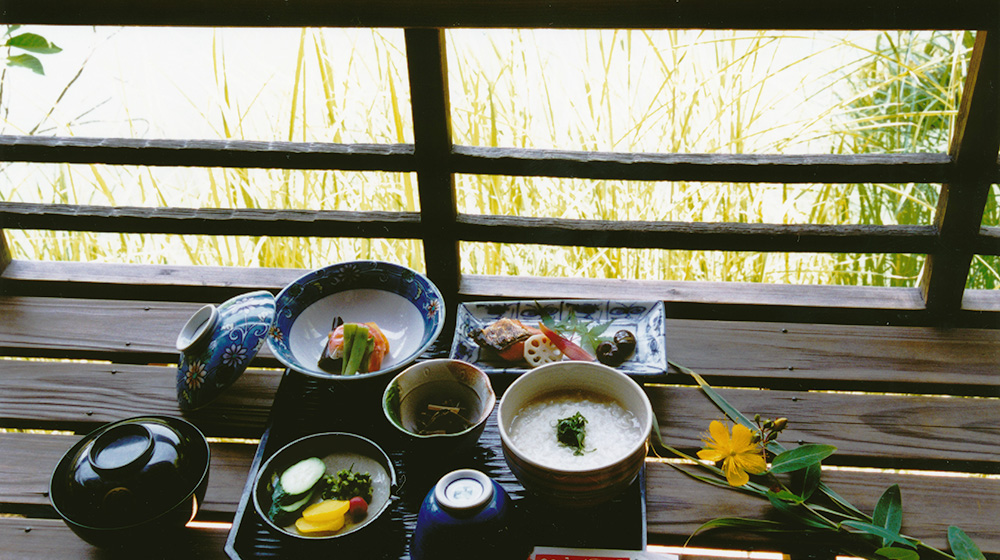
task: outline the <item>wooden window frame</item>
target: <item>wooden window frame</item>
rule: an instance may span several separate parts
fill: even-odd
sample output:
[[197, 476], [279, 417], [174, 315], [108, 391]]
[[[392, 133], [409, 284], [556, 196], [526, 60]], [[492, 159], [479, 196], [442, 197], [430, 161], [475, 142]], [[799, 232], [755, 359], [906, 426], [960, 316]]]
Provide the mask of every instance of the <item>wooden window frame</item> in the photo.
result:
[[[964, 290], [974, 255], [1000, 255], [1000, 227], [980, 227], [991, 183], [1000, 182], [1000, 3], [993, 0], [896, 1], [848, 0], [820, 5], [793, 0], [567, 1], [529, 3], [512, 0], [469, 1], [351, 0], [331, 5], [324, 0], [184, 0], [137, 2], [130, 0], [7, 0], [0, 10], [5, 22], [24, 24], [214, 26], [351, 26], [404, 28], [414, 127], [413, 144], [351, 144], [0, 136], [0, 161], [162, 166], [239, 167], [409, 172], [416, 174], [422, 212], [373, 212], [103, 207], [0, 202], [0, 228], [47, 229], [149, 233], [409, 238], [423, 240], [427, 273], [452, 303], [465, 299], [499, 297], [599, 297], [611, 292], [667, 301], [671, 316], [773, 319], [791, 319], [807, 311], [809, 321], [984, 326], [997, 327], [1000, 316], [1000, 291]], [[978, 32], [949, 153], [845, 155], [751, 155], [597, 152], [460, 146], [452, 143], [444, 30], [462, 27], [523, 28], [966, 29]], [[942, 184], [938, 207], [931, 225], [792, 225], [578, 220], [461, 214], [457, 209], [454, 178], [457, 173], [602, 179], [767, 182], [921, 182]], [[777, 252], [926, 253], [924, 273], [917, 288], [884, 288], [492, 277], [460, 274], [459, 244], [463, 241], [537, 243], [540, 238], [556, 245]], [[0, 243], [0, 271], [10, 258], [5, 244]], [[55, 274], [41, 265], [37, 274]]]

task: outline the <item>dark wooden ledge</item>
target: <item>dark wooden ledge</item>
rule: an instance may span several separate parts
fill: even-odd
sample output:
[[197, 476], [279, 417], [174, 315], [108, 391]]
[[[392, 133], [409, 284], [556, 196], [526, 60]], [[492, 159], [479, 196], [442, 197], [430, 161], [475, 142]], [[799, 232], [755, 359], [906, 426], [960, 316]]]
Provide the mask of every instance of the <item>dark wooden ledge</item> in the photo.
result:
[[998, 5], [991, 0], [912, 0], [904, 4], [894, 0], [846, 0], [825, 4], [808, 4], [795, 0], [680, 0], [665, 2], [654, 0], [632, 0], [613, 2], [598, 0], [558, 0], [541, 3], [527, 0], [350, 0], [337, 2], [335, 10], [325, 0], [182, 0], [139, 2], [128, 0], [6, 0], [0, 13], [7, 23], [130, 25], [310, 26], [373, 27], [441, 27], [634, 28], [785, 29], [981, 29], [996, 24]]

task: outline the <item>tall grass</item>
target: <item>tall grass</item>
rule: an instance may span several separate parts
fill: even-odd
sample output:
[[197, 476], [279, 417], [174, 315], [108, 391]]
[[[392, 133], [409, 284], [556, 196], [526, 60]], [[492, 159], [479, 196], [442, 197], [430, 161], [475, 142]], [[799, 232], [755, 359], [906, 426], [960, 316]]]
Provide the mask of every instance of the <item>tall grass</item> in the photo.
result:
[[[468, 31], [448, 33], [454, 139], [458, 144], [617, 151], [747, 153], [931, 151], [945, 145], [964, 75], [969, 45], [957, 34], [777, 34], [770, 32], [620, 31]], [[36, 129], [70, 135], [246, 139], [386, 143], [413, 141], [402, 33], [397, 31], [303, 29], [278, 31], [186, 31], [168, 38], [188, 56], [176, 65], [191, 78], [170, 87], [135, 84], [151, 67], [123, 69], [116, 109], [92, 93], [109, 78], [82, 83], [105, 66], [84, 58], [61, 75], [84, 75], [73, 89], [84, 109], [35, 112], [44, 123]], [[623, 220], [777, 223], [928, 223], [938, 189], [927, 185], [785, 185], [607, 181], [462, 175], [457, 178], [460, 212]], [[2, 199], [116, 205], [264, 208], [420, 210], [410, 174], [283, 170], [142, 168], [121, 166], [7, 165]], [[923, 261], [920, 255], [773, 254], [462, 244], [463, 271], [474, 273], [768, 282], [913, 285]], [[412, 240], [315, 240], [255, 237], [145, 236], [7, 231], [16, 258], [161, 262], [309, 268], [340, 259], [379, 258], [424, 269], [420, 243]], [[11, 120], [26, 100], [3, 97], [4, 130], [27, 131], [31, 126]], [[282, 37], [262, 49], [259, 39], [264, 32]], [[986, 221], [1000, 222], [993, 197]], [[68, 49], [56, 28], [45, 33]], [[3, 91], [19, 85], [7, 72]], [[108, 46], [94, 46], [96, 61]], [[166, 81], [186, 78], [173, 72]]]
[[[833, 151], [840, 153], [947, 152], [953, 119], [958, 107], [969, 56], [974, 38], [970, 32], [957, 33], [935, 32], [919, 35], [903, 32], [886, 32], [878, 36], [869, 59], [847, 76], [854, 95], [844, 99], [846, 119], [837, 122], [839, 134]], [[923, 183], [911, 183], [902, 185], [831, 185], [825, 199], [829, 204], [816, 204], [812, 218], [820, 222], [829, 214], [844, 215], [855, 222], [867, 224], [901, 223], [908, 224], [930, 223], [936, 206], [940, 190], [939, 186]], [[909, 285], [920, 275], [923, 261], [911, 255], [875, 255], [875, 262], [843, 262], [843, 271], [861, 274], [872, 267], [887, 271], [879, 284], [894, 286]], [[970, 274], [969, 286], [978, 285], [985, 269], [977, 262]]]
[[[576, 34], [565, 32], [468, 32], [454, 33], [452, 59], [460, 66], [451, 83], [459, 142], [477, 145], [570, 148], [588, 150], [730, 153], [777, 153], [830, 151], [844, 153], [944, 150], [968, 53], [968, 45], [947, 44], [951, 35], [899, 34], [907, 47], [887, 54], [883, 35], [778, 35], [768, 32], [611, 31]], [[504, 177], [459, 177], [459, 198], [462, 211], [489, 214], [695, 222], [927, 224], [937, 191], [926, 185], [787, 185], [626, 182]], [[578, 248], [541, 252], [539, 248], [484, 244], [466, 247], [477, 267], [495, 263], [497, 273], [550, 274], [553, 261], [562, 275], [637, 278], [734, 280], [756, 282], [914, 285], [924, 260], [922, 255], [763, 255], [739, 252], [641, 251]], [[927, 89], [938, 105], [910, 100], [910, 106], [898, 107], [893, 97], [902, 90]], [[918, 68], [908, 57], [923, 43], [929, 46]], [[579, 78], [560, 71], [571, 58], [581, 69]], [[474, 50], [472, 43], [485, 40], [493, 48]], [[929, 148], [925, 136], [941, 144]]]

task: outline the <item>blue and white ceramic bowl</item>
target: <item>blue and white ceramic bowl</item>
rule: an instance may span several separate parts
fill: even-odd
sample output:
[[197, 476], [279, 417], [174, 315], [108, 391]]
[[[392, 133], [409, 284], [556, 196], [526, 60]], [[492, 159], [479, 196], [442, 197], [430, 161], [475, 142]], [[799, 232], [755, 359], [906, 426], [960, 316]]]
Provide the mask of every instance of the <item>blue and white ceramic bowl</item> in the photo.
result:
[[[408, 268], [395, 264], [377, 261], [353, 261], [331, 265], [304, 275], [282, 290], [276, 298], [275, 317], [268, 339], [269, 349], [283, 365], [304, 374], [325, 379], [360, 380], [391, 375], [406, 367], [430, 347], [442, 330], [445, 318], [444, 300], [436, 286], [424, 276]], [[319, 368], [318, 362], [334, 318], [340, 316], [344, 322], [375, 322], [389, 341], [390, 349], [378, 371], [348, 376], [335, 375]]]
[[205, 406], [215, 399], [239, 378], [262, 346], [274, 316], [275, 300], [273, 295], [265, 291], [256, 291], [235, 297], [218, 306], [207, 305], [198, 310], [181, 330], [177, 340], [177, 348], [181, 351], [177, 375], [177, 396], [179, 407], [183, 410], [192, 410]]

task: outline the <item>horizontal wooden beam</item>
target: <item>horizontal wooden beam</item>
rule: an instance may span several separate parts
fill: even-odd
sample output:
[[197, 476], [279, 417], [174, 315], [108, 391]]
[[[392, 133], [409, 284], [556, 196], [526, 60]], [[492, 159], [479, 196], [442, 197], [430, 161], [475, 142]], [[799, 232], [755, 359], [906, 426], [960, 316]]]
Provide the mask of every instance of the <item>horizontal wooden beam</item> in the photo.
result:
[[[3, 535], [4, 552], [13, 558], [30, 559], [71, 558], [81, 560], [103, 560], [107, 555], [78, 537], [60, 519], [9, 517], [0, 516], [0, 531]], [[230, 560], [224, 551], [228, 531], [228, 526], [184, 530], [156, 553], [159, 557], [194, 558], [201, 560]], [[195, 520], [202, 520], [205, 514], [200, 514]]]
[[671, 303], [685, 303], [709, 305], [743, 305], [761, 308], [768, 306], [866, 308], [918, 311], [923, 305], [918, 288], [896, 288], [849, 286], [799, 285], [730, 282], [560, 278], [517, 276], [518, 277], [467, 274], [462, 277], [462, 293], [468, 299], [493, 299], [497, 298], [520, 299], [559, 299], [571, 294], [574, 298], [607, 299], [611, 293], [616, 299], [631, 300], [657, 300]]
[[977, 29], [996, 24], [997, 3], [992, 0], [912, 0], [903, 4], [895, 0], [844, 0], [828, 3], [802, 2], [798, 0], [764, 0], [749, 2], [742, 0], [628, 0], [612, 2], [601, 0], [554, 0], [541, 3], [530, 0], [344, 0], [337, 2], [334, 10], [325, 0], [181, 0], [137, 2], [130, 0], [6, 0], [0, 13], [4, 22], [24, 24], [125, 25], [416, 27], [660, 28], [812, 29]]
[[[268, 370], [250, 367], [209, 406], [194, 413], [182, 411], [177, 404], [177, 367], [162, 365], [137, 365], [103, 362], [68, 362], [13, 360], [0, 360], [0, 405], [0, 427], [72, 430], [80, 434], [86, 434], [106, 423], [142, 415], [188, 416], [208, 437], [235, 438], [259, 438], [264, 432], [273, 400], [281, 378], [281, 370]], [[67, 395], [66, 387], [77, 388]]]
[[[757, 283], [570, 278], [545, 278], [525, 276], [493, 276], [466, 274], [461, 279], [459, 296], [462, 300], [493, 299], [579, 298], [606, 299], [612, 294], [617, 298], [666, 301], [670, 317], [775, 321], [913, 325], [928, 324], [923, 301], [917, 288], [882, 288], [878, 287], [766, 284]], [[219, 302], [244, 292], [263, 289], [276, 293], [307, 271], [294, 269], [27, 261], [15, 259], [0, 276], [0, 291], [9, 295], [48, 296], [55, 294], [72, 298], [124, 298], [137, 300]], [[967, 294], [963, 325], [1000, 328], [1000, 290], [970, 290]]]
[[[864, 325], [933, 325], [933, 319], [927, 311], [919, 288], [899, 288], [825, 285], [802, 285], [699, 281], [678, 281], [478, 275], [467, 274], [462, 276], [460, 295], [464, 301], [485, 300], [585, 298], [589, 299], [660, 300], [666, 303], [668, 317], [699, 319], [723, 319], [749, 321], [815, 322]], [[969, 290], [958, 324], [995, 329], [1000, 327], [1000, 290]]]
[[[457, 222], [457, 236], [463, 241], [607, 247], [778, 252], [926, 253], [936, 250], [937, 230], [932, 226], [902, 226], [787, 224], [703, 223], [640, 221], [613, 221], [461, 214]], [[270, 209], [201, 209], [166, 207], [122, 207], [0, 202], [0, 228], [133, 233], [324, 237], [422, 238], [421, 215], [415, 212], [274, 210]], [[979, 244], [986, 254], [994, 254], [994, 237], [987, 237]]]
[[127, 165], [302, 169], [334, 169], [352, 171], [387, 171], [408, 172], [414, 170], [413, 146], [408, 144], [350, 144], [277, 142], [242, 140], [189, 140], [57, 137], [0, 135], [0, 159], [6, 161], [52, 163], [93, 163]]
[[169, 207], [122, 207], [0, 202], [0, 228], [139, 233], [317, 237], [415, 238], [421, 235], [419, 214], [414, 212], [281, 210], [263, 209], [200, 209]]
[[937, 242], [937, 229], [931, 226], [820, 225], [661, 222], [647, 221], [613, 221], [461, 214], [458, 220], [458, 236], [465, 241], [580, 246], [648, 248], [687, 250], [759, 251], [766, 252], [923, 253], [933, 250]]
[[983, 255], [1000, 255], [1000, 227], [991, 226], [989, 227], [981, 227], [977, 238], [978, 242], [974, 244], [973, 253]]
[[[953, 159], [946, 154], [867, 154], [849, 155], [827, 154], [692, 154], [604, 152], [496, 147], [454, 146], [449, 157], [441, 163], [456, 173], [491, 175], [532, 176], [618, 180], [801, 183], [858, 183], [873, 182], [896, 183], [941, 183], [950, 180]], [[414, 172], [416, 168], [413, 144], [345, 144], [274, 142], [231, 140], [163, 140], [149, 139], [50, 137], [0, 135], [0, 152], [4, 161], [48, 163], [95, 163], [125, 165], [306, 169], [335, 169], [349, 171]]]
[[948, 179], [952, 159], [946, 154], [871, 154], [849, 155], [825, 154], [775, 155], [765, 154], [691, 154], [629, 153], [456, 146], [452, 157], [453, 167], [457, 173], [496, 175], [537, 176], [654, 181], [766, 182], [773, 183], [860, 183], [873, 182], [896, 183], [940, 183]]

